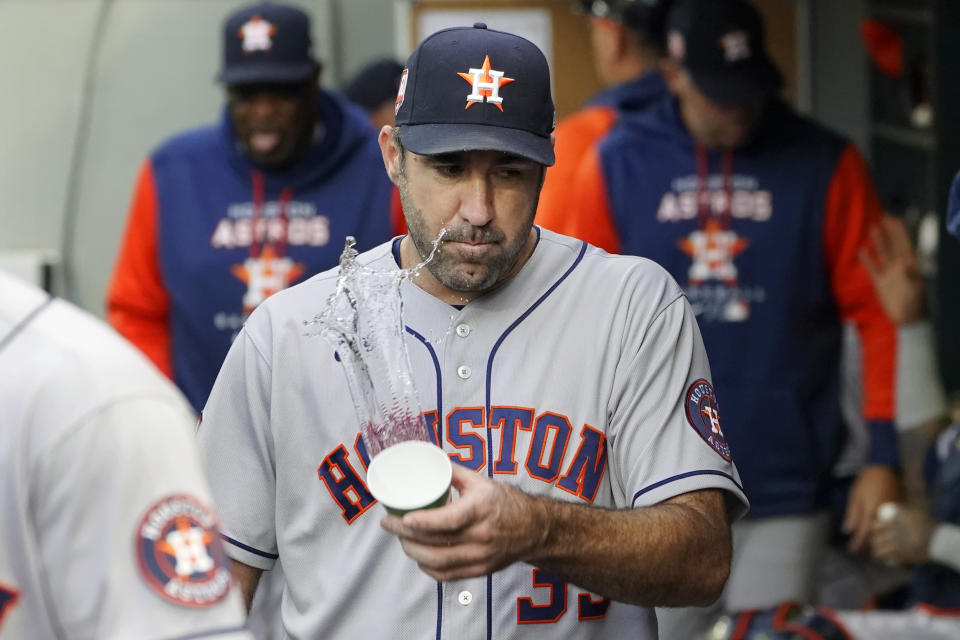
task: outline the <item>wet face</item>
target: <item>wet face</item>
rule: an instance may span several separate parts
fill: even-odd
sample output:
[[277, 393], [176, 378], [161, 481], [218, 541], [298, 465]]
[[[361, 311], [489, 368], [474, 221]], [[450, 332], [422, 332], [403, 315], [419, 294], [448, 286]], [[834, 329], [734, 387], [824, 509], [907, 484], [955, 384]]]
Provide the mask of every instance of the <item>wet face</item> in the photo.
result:
[[318, 88], [315, 77], [305, 82], [293, 84], [254, 84], [232, 85], [227, 88], [228, 108], [237, 140], [253, 163], [264, 168], [273, 169], [288, 167], [300, 160], [309, 148], [312, 139], [317, 105]]
[[536, 241], [532, 226], [544, 171], [541, 165], [514, 155], [489, 151], [460, 152], [426, 157], [405, 150], [402, 163], [389, 126], [381, 132], [381, 146], [383, 150], [388, 172], [398, 186], [409, 230], [408, 238], [415, 249], [418, 261], [428, 257], [442, 228], [446, 231], [437, 253], [427, 267], [433, 287], [423, 287], [440, 297], [463, 303], [496, 287], [518, 271], [532, 251]]
[[750, 139], [761, 119], [768, 103], [768, 97], [762, 94], [731, 105], [722, 105], [710, 100], [698, 89], [689, 73], [675, 65], [670, 65], [674, 67], [671, 73], [665, 70], [664, 76], [672, 93], [677, 97], [680, 106], [681, 116], [692, 137], [703, 146], [709, 147], [733, 149], [740, 147]]

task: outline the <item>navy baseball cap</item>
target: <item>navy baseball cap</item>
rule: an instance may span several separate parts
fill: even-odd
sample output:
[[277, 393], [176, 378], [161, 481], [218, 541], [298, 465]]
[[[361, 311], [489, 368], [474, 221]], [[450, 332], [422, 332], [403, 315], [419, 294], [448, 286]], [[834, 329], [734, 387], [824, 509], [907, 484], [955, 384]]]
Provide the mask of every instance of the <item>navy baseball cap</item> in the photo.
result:
[[400, 80], [404, 66], [392, 59], [382, 59], [365, 66], [347, 85], [343, 91], [344, 95], [351, 101], [369, 110], [375, 109], [385, 102], [394, 98], [399, 87]]
[[697, 87], [707, 98], [719, 104], [727, 105], [775, 94], [782, 87], [782, 76], [767, 54], [762, 19], [754, 7], [744, 0], [678, 0], [667, 19], [667, 49], [669, 57], [686, 68]]
[[511, 153], [548, 166], [556, 161], [550, 137], [555, 125], [555, 112], [551, 94], [549, 68], [543, 53], [531, 42], [514, 34], [488, 29], [482, 22], [472, 26], [441, 30], [427, 37], [410, 56], [402, 76], [396, 102], [396, 122], [404, 146], [417, 154], [432, 155], [462, 151], [489, 150]]
[[578, 0], [578, 4], [581, 10], [590, 15], [600, 18], [606, 18], [619, 23], [645, 39], [662, 46], [666, 16], [673, 0]]
[[223, 41], [223, 67], [217, 79], [228, 85], [258, 83], [297, 83], [308, 79], [319, 66], [313, 55], [309, 16], [298, 8], [268, 2], [242, 8], [229, 16], [224, 24]]

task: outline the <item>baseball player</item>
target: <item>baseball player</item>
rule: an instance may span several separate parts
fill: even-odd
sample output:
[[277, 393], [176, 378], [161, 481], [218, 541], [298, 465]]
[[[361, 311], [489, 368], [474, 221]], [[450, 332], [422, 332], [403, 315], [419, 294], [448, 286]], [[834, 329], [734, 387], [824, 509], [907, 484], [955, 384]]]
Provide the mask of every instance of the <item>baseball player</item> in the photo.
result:
[[545, 168], [555, 160], [550, 139], [554, 118], [548, 67], [542, 52], [525, 39], [478, 25], [433, 33], [410, 55], [397, 99], [397, 127], [383, 127], [379, 138], [387, 172], [399, 188], [410, 232], [357, 257], [367, 268], [390, 271], [414, 266], [426, 257], [442, 227], [447, 232], [433, 261], [401, 286], [410, 361], [426, 421], [453, 462], [456, 499], [441, 508], [388, 517], [365, 486], [366, 453], [342, 368], [326, 340], [305, 334], [303, 322], [315, 317], [336, 285], [338, 272], [331, 270], [270, 298], [253, 313], [231, 348], [206, 406], [198, 436], [215, 497], [224, 517], [223, 537], [248, 601], [262, 573], [281, 558], [287, 578], [281, 614], [291, 638], [657, 638], [654, 606], [712, 602], [721, 591], [730, 563], [729, 523], [747, 507], [722, 429], [722, 418], [697, 326], [680, 288], [656, 265], [641, 258], [616, 256], [531, 225]]
[[540, 198], [538, 209], [549, 215], [568, 206], [575, 190], [578, 167], [584, 156], [593, 148], [601, 144], [623, 113], [639, 112], [667, 95], [667, 88], [658, 69], [665, 49], [664, 22], [672, 0], [579, 0], [578, 5], [589, 18], [591, 51], [596, 72], [603, 86], [602, 90], [592, 97], [584, 108], [560, 120], [556, 126], [555, 164], [547, 174]]
[[380, 243], [392, 236], [390, 213], [394, 190], [380, 170], [379, 153], [365, 111], [319, 86], [323, 66], [315, 57], [309, 16], [297, 7], [271, 2], [256, 2], [233, 11], [223, 24], [221, 81], [227, 98], [219, 123], [175, 135], [152, 152], [141, 167], [131, 204], [127, 225], [107, 294], [107, 319], [115, 329], [140, 348], [178, 386], [199, 414], [242, 319], [267, 296], [336, 264], [343, 235], [351, 234], [363, 242]]
[[[746, 0], [677, 0], [667, 19], [668, 58], [661, 67], [672, 95], [643, 112], [623, 117], [607, 139], [581, 162], [577, 195], [566, 210], [538, 218], [543, 224], [625, 254], [642, 255], [658, 261], [682, 283], [703, 331], [734, 450], [743, 453], [739, 464], [752, 506], [750, 517], [734, 526], [735, 562], [722, 604], [729, 611], [768, 607], [785, 600], [816, 601], [819, 561], [828, 534], [827, 497], [843, 427], [839, 398], [841, 323], [854, 324], [861, 339], [864, 401], [858, 409], [870, 434], [864, 463], [850, 480], [842, 526], [852, 552], [863, 552], [877, 506], [900, 495], [897, 438], [893, 423], [896, 335], [857, 256], [882, 212], [862, 157], [852, 143], [797, 114], [775, 97], [783, 79], [767, 53], [761, 14]], [[696, 626], [710, 624], [703, 612], [666, 612], [659, 621], [678, 638], [696, 637]]]
[[229, 563], [217, 535], [218, 523], [196, 451], [190, 408], [178, 393], [135, 349], [94, 318], [0, 271], [0, 403], [4, 413], [0, 431], [0, 638], [33, 640], [115, 638], [187, 638], [248, 639], [239, 593], [231, 587]]

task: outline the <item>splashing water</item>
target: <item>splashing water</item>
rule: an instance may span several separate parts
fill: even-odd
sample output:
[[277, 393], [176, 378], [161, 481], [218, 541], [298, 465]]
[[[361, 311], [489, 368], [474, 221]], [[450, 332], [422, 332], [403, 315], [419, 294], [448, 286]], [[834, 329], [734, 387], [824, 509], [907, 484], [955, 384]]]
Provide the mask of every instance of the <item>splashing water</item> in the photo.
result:
[[356, 239], [348, 235], [340, 260], [340, 270], [335, 291], [328, 297], [326, 309], [304, 324], [316, 326], [316, 331], [308, 334], [323, 336], [335, 351], [336, 357], [344, 369], [367, 453], [371, 459], [382, 450], [400, 441], [411, 440], [432, 441], [421, 411], [404, 338], [405, 330], [400, 289], [404, 280], [415, 277], [434, 257], [447, 230], [442, 227], [427, 258], [411, 269], [391, 270], [375, 270], [357, 263]]

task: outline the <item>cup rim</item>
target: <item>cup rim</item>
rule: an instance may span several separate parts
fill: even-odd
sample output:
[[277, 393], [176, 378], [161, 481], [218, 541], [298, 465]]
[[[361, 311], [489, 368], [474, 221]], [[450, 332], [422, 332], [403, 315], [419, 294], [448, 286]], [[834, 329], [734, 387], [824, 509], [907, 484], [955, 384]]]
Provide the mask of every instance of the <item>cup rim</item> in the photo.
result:
[[[441, 448], [431, 442], [416, 440], [410, 440], [397, 443], [381, 451], [371, 459], [367, 469], [367, 486], [374, 498], [390, 509], [396, 511], [410, 511], [431, 506], [448, 492], [452, 479], [452, 464], [447, 453]], [[435, 494], [430, 494], [429, 499], [405, 502], [396, 500], [387, 501], [382, 498], [385, 492], [380, 480], [380, 475], [376, 472], [380, 465], [376, 464], [377, 460], [383, 462], [396, 456], [401, 451], [414, 448], [426, 451], [431, 450], [436, 453], [431, 453], [432, 459], [437, 461], [438, 466], [441, 459], [447, 462], [443, 472], [445, 479], [443, 487], [438, 489]], [[388, 458], [381, 458], [386, 454]]]

